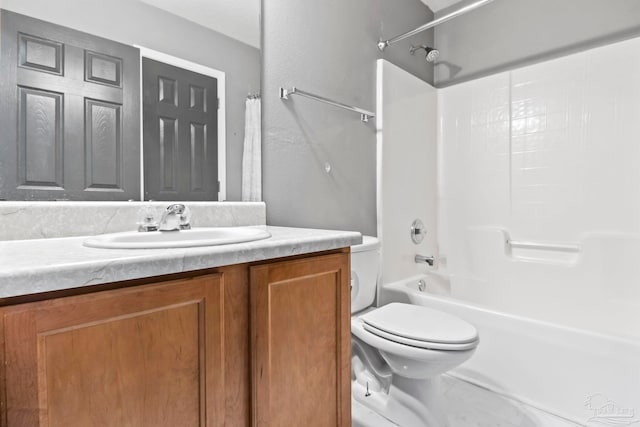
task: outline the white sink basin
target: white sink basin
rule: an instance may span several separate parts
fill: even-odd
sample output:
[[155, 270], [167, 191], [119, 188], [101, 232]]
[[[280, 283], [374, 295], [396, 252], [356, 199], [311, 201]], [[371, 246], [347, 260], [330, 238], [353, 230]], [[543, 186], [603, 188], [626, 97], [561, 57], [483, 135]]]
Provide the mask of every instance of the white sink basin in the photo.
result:
[[146, 249], [169, 248], [184, 248], [206, 246], [222, 245], [247, 242], [269, 238], [271, 234], [265, 229], [249, 227], [217, 227], [207, 228], [203, 227], [177, 231], [127, 232], [107, 234], [87, 238], [83, 243], [87, 247], [114, 249]]

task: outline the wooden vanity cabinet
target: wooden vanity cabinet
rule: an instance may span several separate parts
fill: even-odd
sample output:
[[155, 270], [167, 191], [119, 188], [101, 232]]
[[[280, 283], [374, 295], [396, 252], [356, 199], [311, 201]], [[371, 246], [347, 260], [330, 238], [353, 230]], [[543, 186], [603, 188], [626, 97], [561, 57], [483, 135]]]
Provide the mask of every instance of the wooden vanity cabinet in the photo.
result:
[[349, 254], [346, 249], [328, 254], [253, 265], [241, 265], [194, 273], [191, 277], [7, 306], [0, 308], [0, 385], [0, 427], [130, 427], [293, 426], [350, 426]]
[[[226, 293], [247, 293], [238, 274], [229, 273], [238, 283], [228, 280], [225, 272], [197, 277], [25, 304], [4, 309], [3, 319], [5, 346], [6, 416], [7, 426], [78, 427], [100, 426], [109, 427], [170, 426], [221, 426], [235, 414], [226, 412], [225, 401], [227, 381], [234, 382], [225, 373], [225, 363], [243, 355], [229, 354], [228, 340], [243, 340], [242, 336], [227, 336], [225, 326], [238, 320], [246, 324], [242, 316], [242, 302], [235, 301], [240, 312], [237, 320], [228, 305], [234, 303], [233, 295], [227, 300]], [[238, 375], [242, 376], [246, 367], [241, 365]]]
[[275, 426], [351, 426], [350, 369], [350, 272], [349, 257], [342, 253], [328, 256], [272, 263], [250, 268], [251, 295], [251, 318], [253, 425], [258, 427]]

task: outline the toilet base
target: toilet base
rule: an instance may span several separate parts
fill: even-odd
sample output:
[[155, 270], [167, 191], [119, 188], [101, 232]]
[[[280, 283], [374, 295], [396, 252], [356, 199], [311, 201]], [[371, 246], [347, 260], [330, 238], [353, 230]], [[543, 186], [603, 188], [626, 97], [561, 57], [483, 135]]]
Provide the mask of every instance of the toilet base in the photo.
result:
[[367, 388], [356, 380], [352, 381], [352, 395], [355, 400], [391, 422], [400, 426], [425, 427], [444, 427], [449, 426], [445, 415], [441, 408], [439, 392], [440, 388], [440, 376], [430, 379], [411, 379], [393, 375], [388, 391], [383, 390], [377, 391], [370, 390], [367, 396]]

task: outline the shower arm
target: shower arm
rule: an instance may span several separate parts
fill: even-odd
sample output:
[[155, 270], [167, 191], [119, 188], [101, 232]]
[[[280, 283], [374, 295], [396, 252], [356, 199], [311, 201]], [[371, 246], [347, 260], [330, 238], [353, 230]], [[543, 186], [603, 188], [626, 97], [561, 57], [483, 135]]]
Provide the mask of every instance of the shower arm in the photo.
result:
[[425, 24], [413, 30], [390, 39], [386, 40], [382, 40], [378, 42], [378, 46], [379, 50], [384, 51], [386, 47], [392, 44], [434, 27], [450, 20], [493, 1], [494, 0], [480, 0], [475, 2]]

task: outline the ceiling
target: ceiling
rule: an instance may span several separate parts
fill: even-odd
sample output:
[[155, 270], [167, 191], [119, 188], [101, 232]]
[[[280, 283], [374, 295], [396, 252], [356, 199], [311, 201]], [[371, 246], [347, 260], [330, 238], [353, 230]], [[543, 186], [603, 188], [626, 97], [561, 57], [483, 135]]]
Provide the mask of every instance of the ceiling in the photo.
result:
[[453, 5], [461, 1], [462, 0], [422, 0], [422, 2], [430, 8], [433, 12], [437, 12], [443, 9]]
[[153, 6], [159, 8], [176, 15], [255, 47], [260, 48], [260, 0], [138, 0]]
[[[260, 48], [260, 0], [138, 0], [226, 35], [249, 45]], [[461, 1], [462, 0], [422, 0], [433, 12], [437, 12]]]
[[[260, 0], [138, 0], [226, 35], [249, 45], [260, 48]], [[434, 13], [460, 2], [462, 0], [422, 0]]]

